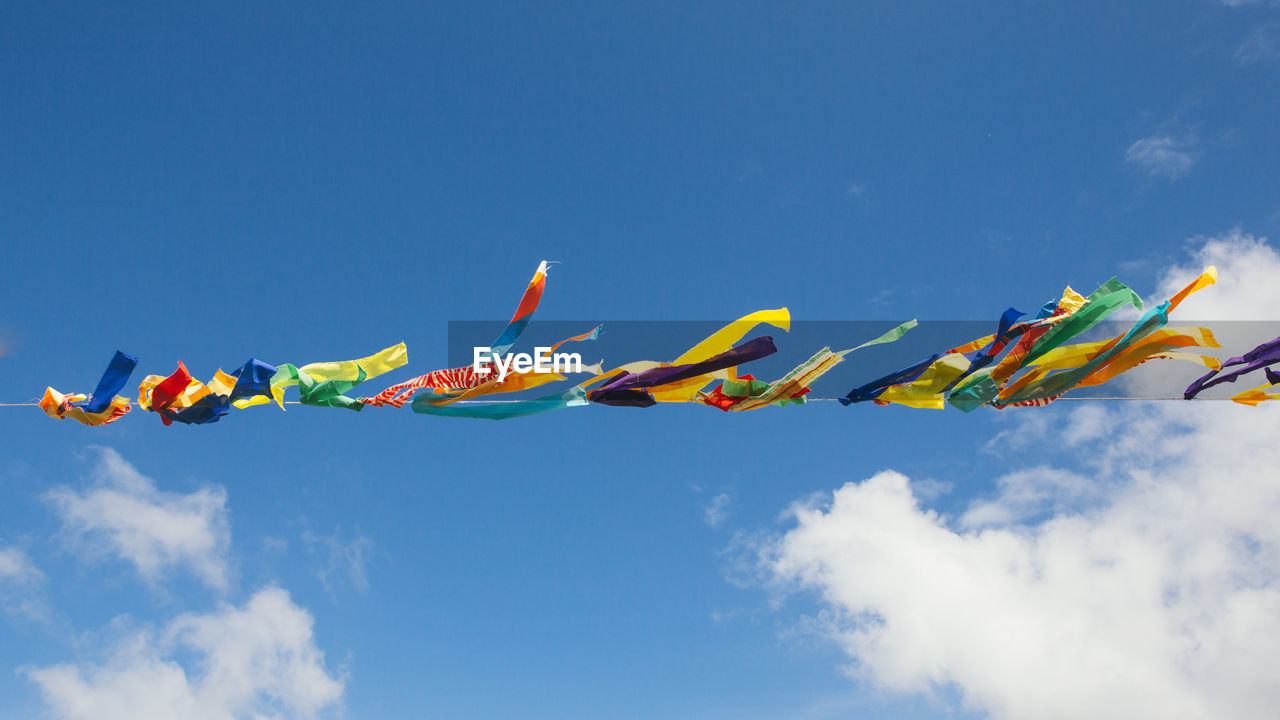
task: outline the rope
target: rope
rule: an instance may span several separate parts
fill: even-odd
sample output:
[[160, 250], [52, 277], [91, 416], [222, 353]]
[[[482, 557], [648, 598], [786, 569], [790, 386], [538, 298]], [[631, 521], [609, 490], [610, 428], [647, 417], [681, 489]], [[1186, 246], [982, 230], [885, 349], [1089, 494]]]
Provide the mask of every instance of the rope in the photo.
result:
[[[1175, 401], [1186, 402], [1186, 398], [1175, 396], [1155, 396], [1151, 397], [1131, 396], [1108, 396], [1104, 397], [1060, 397], [1054, 402], [1065, 401], [1130, 401], [1141, 402], [1164, 401]], [[521, 400], [462, 400], [452, 404], [467, 405], [489, 405], [525, 402]], [[29, 402], [27, 403], [0, 403], [0, 407], [38, 407], [38, 403]], [[838, 402], [842, 398], [819, 398], [805, 397], [806, 402]], [[1197, 397], [1193, 401], [1231, 401], [1230, 397]], [[302, 405], [301, 401], [285, 401], [284, 405]]]

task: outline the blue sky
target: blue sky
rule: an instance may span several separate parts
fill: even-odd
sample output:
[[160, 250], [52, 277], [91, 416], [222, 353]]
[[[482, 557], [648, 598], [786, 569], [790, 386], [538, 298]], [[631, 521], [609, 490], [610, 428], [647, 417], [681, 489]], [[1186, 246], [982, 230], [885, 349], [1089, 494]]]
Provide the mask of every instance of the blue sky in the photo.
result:
[[[169, 374], [180, 359], [200, 378], [255, 356], [273, 363], [355, 359], [404, 339], [411, 361], [388, 382], [444, 366], [449, 320], [504, 320], [539, 260], [555, 260], [539, 319], [710, 321], [786, 305], [797, 320], [990, 320], [1011, 304], [1030, 311], [1069, 284], [1085, 292], [1115, 274], [1147, 296], [1205, 257], [1244, 271], [1269, 266], [1280, 213], [1275, 170], [1280, 157], [1280, 12], [1273, 3], [1191, 0], [1170, 3], [777, 5], [463, 7], [222, 4], [215, 8], [49, 4], [0, 10], [0, 226], [4, 263], [0, 402], [31, 402], [46, 386], [88, 392], [115, 348], [139, 356], [141, 373]], [[1010, 536], [1027, 537], [1103, 508], [1122, 529], [1126, 480], [1152, 470], [1090, 428], [1141, 424], [1094, 405], [1018, 415], [825, 405], [728, 415], [703, 407], [589, 408], [503, 423], [448, 421], [402, 411], [252, 408], [209, 427], [167, 427], [140, 411], [99, 430], [50, 421], [31, 408], [0, 408], [6, 442], [0, 475], [0, 717], [79, 717], [72, 700], [163, 677], [213, 716], [511, 718], [1031, 717], [1047, 704], [958, 671], [976, 656], [937, 651], [933, 672], [908, 671], [920, 648], [907, 636], [857, 643], [858, 613], [893, 619], [894, 594], [848, 595], [842, 577], [889, 570], [852, 561], [884, 546], [851, 535], [826, 556], [804, 531], [843, 527], [839, 507], [795, 515], [852, 482], [851, 503], [892, 503], [891, 469], [910, 479], [919, 508], [936, 510], [961, 545], [980, 531], [962, 518], [981, 501], [1005, 502], [1035, 468], [1036, 514], [1010, 516]], [[257, 657], [240, 645], [291, 658], [284, 671], [230, 690], [209, 679]], [[1217, 308], [1222, 320], [1268, 301], [1265, 275]], [[163, 717], [177, 706], [137, 709], [120, 690], [120, 717]], [[815, 351], [778, 335], [782, 365]], [[860, 366], [854, 362], [820, 394], [846, 393]], [[1212, 691], [1186, 681], [1177, 689], [1220, 711]], [[993, 437], [1050, 438], [992, 450]], [[1152, 411], [1145, 421], [1210, 429]], [[899, 509], [904, 529], [926, 515]], [[1074, 444], [1112, 443], [1094, 454]]]

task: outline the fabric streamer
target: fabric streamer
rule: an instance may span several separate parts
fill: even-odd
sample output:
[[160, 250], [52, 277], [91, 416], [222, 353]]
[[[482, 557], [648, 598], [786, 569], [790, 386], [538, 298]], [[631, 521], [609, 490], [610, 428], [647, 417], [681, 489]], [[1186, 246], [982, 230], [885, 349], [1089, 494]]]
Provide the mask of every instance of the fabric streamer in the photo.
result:
[[712, 393], [737, 400], [726, 405], [714, 402], [706, 403], [718, 406], [723, 410], [742, 412], [758, 409], [769, 405], [796, 401], [798, 405], [803, 403], [803, 396], [810, 392], [810, 384], [843, 361], [843, 355], [824, 348], [773, 383], [750, 382], [744, 387], [729, 379]]
[[110, 424], [130, 411], [131, 405], [127, 398], [115, 398], [107, 410], [96, 414], [87, 413], [75, 404], [86, 400], [89, 396], [82, 394], [63, 394], [48, 386], [37, 404], [49, 417], [60, 420], [69, 418], [88, 426], [99, 426]]
[[1126, 303], [1136, 303], [1141, 310], [1141, 299], [1125, 286], [1113, 278], [1085, 298], [1068, 286], [1058, 301], [1046, 303], [1031, 322], [1014, 326], [1010, 333], [1021, 335], [1018, 340], [994, 367], [975, 370], [955, 382], [947, 394], [947, 402], [958, 409], [969, 412], [994, 400], [1012, 376], [1058, 346], [1095, 326]]
[[402, 366], [407, 363], [407, 348], [402, 342], [363, 359], [347, 361], [314, 363], [298, 368], [291, 364], [281, 365], [270, 381], [272, 389], [298, 386], [301, 404], [328, 407], [343, 408], [358, 411], [363, 409], [364, 403], [345, 394], [366, 380]]
[[[1221, 366], [1219, 361], [1211, 356], [1179, 351], [1178, 348], [1196, 347], [1219, 348], [1219, 344], [1207, 328], [1162, 328], [1138, 339], [1131, 338], [1120, 343], [1117, 339], [1061, 347], [1047, 354], [1016, 383], [1009, 385], [1002, 396], [1009, 399], [996, 401], [997, 406], [1014, 405], [1021, 402], [1059, 397], [1069, 389], [1101, 385], [1138, 365], [1154, 359], [1174, 359], [1187, 361], [1213, 368]], [[1052, 382], [1045, 379], [1052, 373], [1056, 373]]]
[[[1010, 307], [1002, 315], [995, 334], [969, 342], [929, 359], [855, 390], [857, 396], [849, 399], [853, 402], [871, 400], [878, 405], [898, 404], [914, 408], [941, 409], [945, 407], [947, 392], [971, 374], [985, 368], [1016, 337], [1029, 328], [1031, 324], [1016, 325], [1016, 320], [1024, 314]], [[883, 382], [896, 377], [909, 378], [884, 387]], [[916, 370], [926, 363], [925, 368], [916, 375]]]
[[996, 334], [975, 342], [952, 349], [949, 353], [958, 353], [962, 354], [977, 353], [965, 370], [946, 387], [941, 392], [949, 391], [970, 375], [988, 366], [1007, 347], [1010, 342], [1028, 329], [1030, 324], [1016, 324], [1018, 319], [1025, 314], [1011, 307], [1003, 313], [999, 322]]
[[[1062, 297], [1055, 303], [1051, 302], [1042, 307], [1036, 318], [1024, 327], [1020, 327], [1021, 335], [1002, 360], [995, 365], [989, 375], [1001, 386], [1009, 377], [1028, 363], [1028, 356], [1042, 337], [1056, 325], [1071, 316], [1088, 302], [1087, 298], [1081, 295], [1068, 286], [1064, 291]], [[954, 390], [959, 390], [964, 387], [965, 383], [959, 383]]]
[[168, 376], [148, 375], [139, 386], [138, 405], [144, 410], [158, 413], [164, 425], [171, 425], [175, 418], [175, 411], [190, 407], [207, 395], [217, 390], [224, 390], [228, 394], [236, 381], [219, 370], [208, 385], [195, 380], [190, 374], [184, 363], [179, 362], [177, 370]]
[[711, 393], [700, 394], [697, 399], [705, 404], [727, 411], [736, 410], [739, 405], [749, 398], [756, 398], [772, 387], [771, 383], [756, 380], [752, 374], [744, 374], [735, 379], [726, 380], [719, 386], [713, 389]]
[[1023, 367], [1032, 363], [1044, 354], [1097, 325], [1117, 310], [1126, 305], [1130, 305], [1139, 310], [1143, 310], [1143, 304], [1140, 297], [1126, 285], [1113, 278], [1094, 291], [1078, 309], [1065, 315], [1062, 320], [1056, 323], [1037, 340], [1022, 360]]
[[520, 373], [511, 373], [500, 383], [495, 376], [481, 385], [455, 393], [448, 393], [421, 391], [415, 397], [415, 401], [419, 400], [437, 406], [443, 406], [496, 394], [507, 394], [521, 392], [554, 382], [566, 380], [566, 376], [556, 373], [535, 373], [531, 371]]
[[255, 359], [251, 359], [231, 375], [219, 369], [207, 384], [194, 379], [182, 362], [178, 362], [178, 370], [166, 377], [153, 375], [145, 377], [139, 387], [139, 407], [160, 414], [163, 424], [168, 425], [175, 421], [185, 424], [207, 424], [216, 422], [229, 411], [234, 402], [237, 407], [245, 407], [247, 401], [260, 400], [268, 403], [273, 391], [267, 381], [276, 371], [275, 367]]
[[[790, 314], [787, 308], [756, 311], [738, 319], [717, 331], [673, 360], [672, 365], [695, 364], [726, 352], [760, 324], [771, 325], [785, 331], [790, 331]], [[713, 380], [728, 378], [727, 369], [690, 378], [653, 389], [651, 395], [656, 402], [692, 402], [700, 390]]]
[[[1131, 363], [1130, 368], [1150, 355], [1179, 346], [1175, 344], [1167, 347], [1160, 344], [1138, 347], [1135, 355], [1135, 345], [1144, 338], [1167, 324], [1169, 314], [1187, 296], [1216, 282], [1216, 268], [1209, 267], [1191, 283], [1167, 301], [1146, 311], [1127, 332], [1095, 349], [1087, 344], [1066, 349], [1061, 360], [1035, 368], [1000, 392], [993, 404], [997, 407], [1027, 402], [1056, 399], [1097, 372], [1109, 379], [1117, 373], [1107, 373], [1105, 366], [1114, 361], [1121, 360], [1121, 366]], [[1206, 329], [1202, 333], [1213, 346], [1218, 345]], [[1188, 335], [1183, 335], [1189, 345], [1197, 341]], [[1047, 353], [1041, 356], [1042, 360], [1047, 357]]]
[[[1280, 362], [1280, 337], [1273, 340], [1263, 343], [1241, 356], [1231, 358], [1221, 364], [1221, 370], [1214, 370], [1199, 378], [1185, 389], [1184, 398], [1188, 400], [1195, 398], [1202, 391], [1223, 383], [1232, 383], [1241, 377]], [[1235, 369], [1225, 372], [1229, 367]]]
[[765, 357], [776, 352], [776, 348], [770, 336], [761, 336], [705, 360], [683, 364], [674, 364], [667, 367], [657, 368], [640, 373], [628, 373], [602, 386], [597, 392], [610, 390], [651, 388], [683, 381], [720, 370], [738, 366], [744, 363]]
[[138, 362], [136, 358], [120, 351], [116, 351], [100, 379], [94, 391], [87, 401], [77, 404], [85, 413], [93, 415], [101, 413], [111, 406], [117, 395], [127, 383]]
[[1161, 359], [1172, 359], [1190, 362], [1214, 369], [1220, 368], [1221, 362], [1212, 356], [1180, 351], [1176, 348], [1200, 347], [1217, 349], [1221, 346], [1208, 328], [1164, 328], [1154, 332], [1108, 362], [1105, 367], [1091, 374], [1079, 382], [1075, 387], [1089, 387], [1104, 384], [1120, 374], [1150, 360]]
[[810, 385], [844, 360], [847, 355], [870, 346], [894, 342], [918, 325], [914, 319], [896, 327], [873, 339], [852, 348], [833, 353], [829, 347], [819, 351], [774, 383], [762, 383], [751, 378], [748, 384], [728, 379], [710, 394], [700, 396], [703, 402], [726, 411], [742, 412], [761, 408], [771, 404], [804, 404], [803, 396], [810, 392]]
[[[629, 373], [635, 374], [663, 367], [696, 363], [727, 351], [744, 336], [760, 324], [768, 324], [786, 331], [790, 329], [790, 315], [787, 308], [754, 312], [727, 324], [682, 354], [671, 363], [648, 361], [636, 361], [622, 365], [581, 383], [579, 387], [587, 388], [594, 384], [606, 382]], [[647, 407], [654, 402], [692, 402], [704, 386], [716, 379], [729, 380], [729, 373], [726, 369], [668, 384], [654, 390], [637, 393], [614, 393], [613, 399], [620, 402], [628, 396], [639, 406]]]
[[512, 402], [462, 406], [452, 405], [441, 406], [431, 404], [423, 394], [415, 398], [412, 405], [414, 412], [424, 414], [448, 417], [459, 417], [481, 419], [500, 420], [531, 415], [588, 404], [585, 391], [576, 386], [562, 393], [529, 400]]
[[1280, 385], [1280, 374], [1268, 367], [1263, 369], [1268, 380], [1268, 384], [1239, 393], [1231, 398], [1235, 402], [1248, 405], [1255, 406], [1267, 400], [1280, 399], [1280, 394], [1266, 392], [1266, 390]]
[[230, 410], [230, 395], [233, 391], [237, 380], [234, 376], [218, 370], [212, 380], [202, 388], [206, 391], [185, 407], [175, 407], [171, 405], [159, 411], [165, 421], [174, 421], [189, 425], [196, 424], [208, 424], [219, 420]]
[[890, 386], [913, 381], [926, 371], [931, 365], [942, 356], [935, 354], [923, 360], [858, 387], [852, 390], [839, 400], [841, 404], [847, 406], [854, 403], [874, 400]]
[[[477, 377], [488, 377], [481, 384], [455, 392], [436, 387], [433, 392], [427, 392], [425, 388], [413, 398], [418, 407], [444, 407], [462, 401], [469, 401], [490, 395], [515, 393], [535, 388], [542, 385], [565, 380], [565, 376], [558, 373], [538, 373], [528, 371], [510, 373], [504, 379], [499, 380], [496, 373]], [[567, 342], [585, 340], [594, 340], [598, 337], [599, 325], [591, 331], [561, 341], [552, 346], [552, 352]], [[582, 371], [597, 376], [601, 374], [600, 362], [594, 365], [582, 367]], [[408, 395], [401, 395], [397, 400], [402, 404]], [[425, 414], [442, 414], [422, 411]]]
[[[478, 387], [493, 379], [493, 373], [485, 374], [477, 373], [473, 366], [461, 367], [434, 371], [392, 386], [384, 390], [372, 398], [362, 398], [363, 403], [379, 407], [387, 405], [398, 408], [403, 406], [417, 390], [432, 389], [439, 391], [459, 391]], [[551, 354], [568, 342], [597, 340], [601, 326], [597, 326], [588, 332], [559, 341], [549, 349]], [[584, 371], [599, 374], [600, 370], [599, 366], [587, 366]]]
[[534, 275], [521, 299], [515, 312], [509, 324], [491, 346], [491, 352], [496, 355], [506, 354], [518, 339], [533, 317], [544, 291], [548, 267], [548, 262], [544, 260], [539, 265]]
[[[593, 404], [646, 407], [662, 402], [695, 402], [733, 413], [811, 401], [812, 386], [853, 352], [874, 345], [896, 341], [917, 324], [914, 319], [854, 348], [836, 352], [825, 346], [772, 383], [739, 372], [747, 364], [777, 352], [772, 336], [742, 339], [762, 323], [790, 331], [787, 308], [757, 311], [725, 325], [670, 362], [634, 361], [604, 372], [599, 364], [582, 369], [593, 377], [563, 391], [528, 399], [488, 400], [492, 395], [521, 393], [568, 379], [560, 372], [481, 373], [474, 366], [436, 370], [393, 385], [367, 399], [347, 395], [359, 385], [408, 363], [404, 342], [357, 360], [274, 366], [253, 357], [231, 374], [218, 369], [207, 383], [194, 379], [182, 361], [169, 376], [147, 375], [138, 386], [137, 406], [159, 415], [164, 424], [206, 425], [220, 421], [230, 410], [275, 402], [284, 409], [286, 388], [297, 386], [300, 404], [361, 410], [365, 405], [402, 407], [411, 401], [415, 413], [445, 417], [502, 420]], [[1216, 283], [1217, 271], [1211, 266], [1166, 301], [1146, 309], [1137, 294], [1113, 277], [1085, 297], [1067, 287], [1059, 298], [1045, 303], [1029, 320], [1012, 306], [1002, 313], [993, 333], [940, 352], [860, 386], [835, 399], [844, 405], [864, 402], [941, 410], [948, 404], [966, 412], [985, 406], [998, 408], [1044, 406], [1076, 389], [1102, 385], [1151, 360], [1182, 360], [1210, 370], [1183, 391], [1186, 398], [1261, 370], [1268, 382], [1230, 397], [1237, 403], [1253, 405], [1280, 398], [1280, 337], [1224, 362], [1199, 351], [1221, 347], [1208, 327], [1167, 327], [1172, 312], [1190, 295]], [[117, 350], [91, 395], [61, 393], [49, 386], [37, 404], [47, 416], [94, 426], [107, 425], [132, 410], [131, 400], [119, 395], [137, 367], [136, 359]], [[527, 328], [545, 290], [548, 262], [540, 262], [510, 321], [490, 347], [491, 354], [505, 357]], [[1122, 335], [1082, 343], [1075, 340], [1127, 305], [1142, 312]], [[552, 354], [566, 343], [598, 339], [600, 326], [549, 347]], [[708, 393], [703, 389], [716, 380], [720, 384]]]
[[48, 416], [57, 419], [69, 418], [88, 426], [108, 425], [131, 411], [131, 405], [128, 399], [117, 395], [128, 381], [137, 364], [137, 359], [117, 350], [100, 379], [92, 395], [74, 394], [65, 395], [48, 386], [38, 405]]
[[[485, 385], [491, 378], [487, 375], [476, 372], [474, 367], [467, 366], [433, 371], [387, 388], [371, 398], [360, 398], [364, 404], [380, 407], [388, 405], [399, 408], [411, 399], [417, 390], [432, 389], [439, 391], [464, 391]], [[509, 324], [490, 347], [490, 353], [495, 356], [506, 354], [524, 332], [537, 308], [545, 289], [548, 261], [542, 261], [525, 291]], [[566, 342], [597, 339], [600, 325], [587, 333], [563, 340], [551, 348], [552, 352]]]
[[283, 408], [283, 389], [271, 386], [271, 380], [278, 371], [277, 367], [252, 358], [234, 374], [237, 380], [229, 398], [233, 407], [244, 408], [274, 401]]
[[277, 371], [276, 367], [251, 357], [241, 368], [230, 374], [218, 370], [212, 380], [206, 385], [189, 383], [186, 389], [194, 392], [184, 393], [189, 399], [189, 405], [182, 402], [170, 404], [159, 411], [163, 419], [180, 422], [184, 424], [207, 424], [216, 422], [228, 413], [233, 404], [237, 407], [246, 407], [258, 400], [268, 402], [274, 397], [281, 402], [283, 395], [282, 389], [278, 395], [273, 395], [270, 380]]
[[656, 403], [654, 390], [666, 386], [678, 384], [765, 357], [777, 351], [771, 336], [762, 336], [701, 361], [654, 368], [643, 372], [623, 374], [600, 388], [590, 392], [587, 398], [592, 402], [609, 405], [647, 407]]
[[970, 367], [971, 363], [965, 355], [958, 353], [950, 353], [937, 358], [918, 375], [909, 382], [894, 385], [886, 388], [873, 399], [877, 405], [897, 404], [920, 409], [943, 409], [946, 401], [944, 390], [954, 384]]

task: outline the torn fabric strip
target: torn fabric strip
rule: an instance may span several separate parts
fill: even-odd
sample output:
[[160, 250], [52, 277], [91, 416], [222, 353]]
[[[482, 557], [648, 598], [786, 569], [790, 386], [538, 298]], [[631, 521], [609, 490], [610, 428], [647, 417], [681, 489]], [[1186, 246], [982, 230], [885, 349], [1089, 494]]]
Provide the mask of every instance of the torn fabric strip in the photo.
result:
[[52, 388], [47, 388], [38, 405], [47, 415], [56, 419], [71, 419], [88, 426], [100, 426], [110, 424], [129, 412], [132, 406], [128, 399], [117, 394], [123, 389], [137, 364], [137, 359], [117, 350], [100, 378], [92, 395], [74, 394], [62, 394]]
[[417, 413], [447, 417], [457, 417], [498, 420], [520, 417], [573, 407], [584, 406], [588, 404], [585, 391], [576, 387], [562, 393], [529, 400], [478, 405], [434, 405], [427, 401], [427, 394], [421, 394], [413, 400], [412, 409]]
[[545, 287], [548, 264], [544, 259], [540, 264], [521, 299], [515, 312], [509, 324], [491, 346], [491, 352], [496, 355], [506, 354], [518, 339], [531, 320], [543, 294]]
[[364, 402], [344, 395], [366, 380], [402, 366], [407, 362], [407, 349], [403, 342], [363, 359], [337, 362], [314, 363], [298, 368], [291, 364], [281, 365], [271, 380], [272, 388], [298, 387], [301, 403], [308, 405], [349, 409], [358, 411], [364, 408]]
[[[388, 405], [399, 408], [409, 401], [417, 390], [433, 389], [451, 391], [459, 391], [478, 387], [493, 379], [493, 372], [481, 374], [472, 366], [467, 366], [434, 371], [389, 387], [373, 397], [361, 399], [366, 404], [380, 407]], [[588, 332], [559, 341], [549, 349], [551, 354], [568, 342], [597, 340], [601, 326], [597, 326]]]
[[1231, 358], [1223, 362], [1219, 371], [1211, 371], [1189, 385], [1184, 392], [1184, 398], [1189, 400], [1194, 398], [1202, 391], [1223, 383], [1232, 383], [1241, 377], [1280, 362], [1280, 337], [1263, 343], [1241, 356]]
[[656, 395], [653, 391], [669, 385], [682, 383], [768, 356], [777, 351], [771, 336], [761, 336], [719, 354], [697, 362], [658, 367], [639, 373], [625, 373], [598, 389], [592, 391], [587, 395], [590, 401], [602, 404], [622, 404], [634, 406], [644, 406], [643, 394]]

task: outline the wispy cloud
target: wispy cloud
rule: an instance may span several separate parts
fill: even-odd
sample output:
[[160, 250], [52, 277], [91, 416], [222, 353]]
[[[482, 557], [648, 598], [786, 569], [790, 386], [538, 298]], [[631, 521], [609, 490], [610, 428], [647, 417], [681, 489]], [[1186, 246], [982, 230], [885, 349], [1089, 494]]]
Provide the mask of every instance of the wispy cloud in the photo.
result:
[[731, 514], [732, 498], [728, 493], [723, 492], [713, 497], [711, 501], [704, 509], [704, 519], [707, 524], [714, 529], [717, 529], [723, 525]]
[[715, 624], [721, 624], [733, 619], [738, 616], [739, 612], [737, 609], [723, 610], [713, 609], [710, 614], [710, 619]]
[[187, 494], [160, 491], [151, 479], [143, 475], [111, 449], [100, 449], [98, 462], [89, 485], [81, 491], [60, 485], [45, 495], [62, 520], [63, 530], [77, 546], [93, 557], [115, 555], [133, 564], [141, 576], [150, 583], [158, 583], [170, 569], [185, 568], [210, 587], [224, 589], [228, 586], [227, 559], [230, 537], [227, 518], [226, 491], [220, 486], [209, 486]]
[[1007, 474], [997, 479], [998, 494], [996, 498], [974, 501], [958, 521], [963, 528], [975, 528], [989, 526], [1005, 526], [1018, 524], [1049, 511], [1079, 506], [1082, 500], [1095, 498], [1101, 491], [1101, 487], [1092, 479], [1074, 472], [1051, 467], [1041, 466]]
[[42, 575], [24, 551], [15, 547], [0, 548], [0, 584], [13, 586], [18, 585], [25, 585], [39, 580]]
[[231, 718], [312, 718], [339, 705], [345, 689], [345, 678], [326, 669], [323, 652], [314, 644], [312, 616], [279, 587], [259, 590], [241, 607], [227, 606], [206, 614], [186, 614], [175, 618], [157, 632], [145, 630], [130, 635], [115, 647], [104, 664], [63, 664], [21, 670], [41, 691], [51, 717], [61, 720], [227, 720]]
[[1134, 142], [1126, 151], [1126, 160], [1154, 177], [1162, 177], [1171, 181], [1179, 179], [1189, 173], [1196, 161], [1197, 155], [1194, 149], [1194, 139], [1177, 139], [1170, 135], [1153, 135]]
[[874, 305], [885, 305], [894, 302], [898, 293], [895, 290], [886, 288], [876, 292], [876, 294], [868, 298], [867, 302]]
[[47, 610], [42, 595], [41, 589], [45, 582], [45, 576], [36, 566], [26, 552], [19, 548], [13, 546], [0, 548], [0, 609], [32, 619], [47, 619]]
[[925, 478], [918, 480], [913, 480], [912, 483], [913, 492], [919, 497], [924, 500], [935, 500], [951, 492], [954, 487], [954, 483], [947, 481], [941, 481], [930, 478]]
[[1251, 64], [1280, 59], [1280, 22], [1272, 22], [1258, 26], [1251, 31], [1235, 50], [1235, 59], [1242, 64]]
[[342, 529], [339, 525], [332, 534], [324, 535], [308, 531], [303, 531], [302, 538], [308, 551], [321, 557], [323, 564], [315, 573], [327, 590], [332, 593], [344, 581], [360, 593], [366, 592], [369, 586], [367, 567], [369, 556], [373, 548], [372, 540], [357, 530], [350, 539], [344, 539]]

